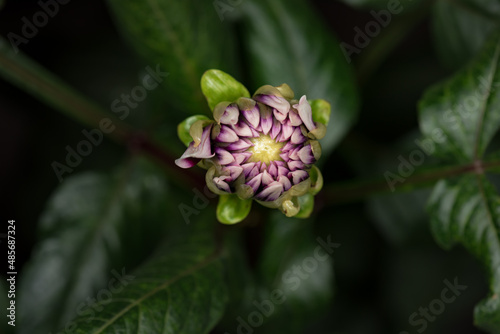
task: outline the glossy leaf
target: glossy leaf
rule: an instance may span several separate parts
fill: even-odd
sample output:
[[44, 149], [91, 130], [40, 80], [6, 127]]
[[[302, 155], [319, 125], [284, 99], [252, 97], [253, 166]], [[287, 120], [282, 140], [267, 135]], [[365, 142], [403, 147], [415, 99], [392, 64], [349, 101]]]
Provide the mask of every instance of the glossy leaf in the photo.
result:
[[231, 194], [223, 194], [219, 196], [219, 200], [216, 213], [217, 214], [217, 218], [221, 223], [230, 225], [238, 223], [245, 219], [249, 213], [252, 205], [252, 199], [243, 200], [235, 195]]
[[95, 317], [86, 315], [74, 320], [78, 326], [74, 333], [121, 333], [126, 334], [149, 333], [209, 333], [223, 315], [227, 298], [227, 293], [220, 256], [215, 250], [211, 229], [215, 221], [205, 219], [206, 215], [197, 217], [196, 227], [187, 229], [182, 234], [172, 233], [152, 259], [133, 273], [129, 278], [129, 282], [121, 292], [117, 293], [110, 298], [95, 305], [102, 307], [102, 311]]
[[496, 86], [500, 81], [500, 35], [497, 35], [488, 42], [475, 60], [466, 68], [451, 79], [431, 89], [424, 97], [420, 104], [420, 125], [423, 133], [435, 143], [435, 155], [459, 165], [469, 164], [471, 173], [449, 180], [442, 180], [435, 187], [429, 203], [433, 233], [437, 241], [445, 248], [449, 248], [456, 243], [462, 244], [485, 264], [489, 279], [491, 296], [476, 307], [475, 318], [477, 325], [496, 334], [500, 326], [500, 304], [497, 299], [500, 288], [500, 219], [498, 209], [499, 198], [494, 188], [486, 178], [482, 163], [487, 148], [500, 126], [500, 89]]
[[494, 333], [500, 333], [500, 305], [498, 296], [500, 292], [500, 214], [498, 207], [500, 200], [495, 190], [484, 175], [468, 175], [455, 180], [442, 181], [437, 184], [429, 201], [429, 212], [431, 216], [431, 224], [434, 236], [440, 245], [448, 250], [456, 243], [461, 243], [472, 253], [478, 257], [486, 266], [490, 283], [490, 297], [479, 304], [475, 310], [475, 321], [477, 325]]
[[273, 313], [266, 322], [262, 329], [262, 333], [274, 333], [278, 332], [297, 333], [304, 333], [304, 327], [322, 314], [329, 302], [333, 294], [333, 254], [340, 245], [335, 243], [331, 236], [315, 236], [312, 232], [311, 220], [288, 218], [278, 212], [274, 211], [266, 225], [264, 244], [259, 264], [258, 271], [261, 285], [264, 290], [260, 299], [270, 300], [275, 289], [283, 293], [283, 303], [275, 303]]
[[433, 5], [432, 22], [434, 44], [443, 64], [453, 69], [458, 68], [474, 57], [479, 51], [491, 33], [498, 30], [500, 26], [500, 7], [497, 0], [460, 0], [451, 2], [444, 0], [439, 0]]
[[337, 41], [330, 33], [322, 22], [318, 14], [311, 9], [306, 1], [296, 0], [291, 1], [277, 0], [266, 1], [262, 0], [248, 0], [242, 6], [242, 11], [245, 16], [245, 45], [248, 49], [250, 70], [255, 86], [260, 86], [266, 84], [277, 86], [283, 83], [287, 83], [295, 93], [295, 98], [306, 95], [309, 100], [318, 99], [324, 99], [331, 103], [331, 115], [326, 136], [321, 141], [324, 153], [328, 154], [342, 138], [357, 118], [358, 98], [351, 69], [347, 63]]
[[68, 178], [50, 199], [40, 222], [40, 234], [42, 238], [25, 268], [19, 284], [18, 333], [47, 333], [60, 327], [72, 326], [70, 320], [82, 309], [78, 307], [89, 298], [95, 296], [98, 288], [104, 286], [114, 270], [119, 271], [127, 264], [128, 272], [153, 250], [156, 243], [162, 235], [169, 217], [167, 213], [171, 209], [166, 196], [169, 190], [162, 173], [144, 161], [136, 161], [113, 176], [94, 173], [88, 173]]
[[[367, 9], [375, 9], [386, 10], [386, 11], [390, 8], [401, 8], [401, 14], [403, 10], [405, 13], [411, 11], [416, 7], [424, 1], [416, 0], [380, 0], [341, 0], [342, 2], [347, 4], [356, 8]], [[400, 11], [394, 11], [394, 14], [392, 11], [389, 16], [400, 14]], [[379, 15], [385, 15], [379, 13]]]
[[500, 127], [500, 35], [496, 35], [485, 47], [483, 51], [472, 64], [448, 81], [429, 90], [424, 96], [420, 103], [420, 126], [424, 135], [436, 144], [436, 155], [458, 163], [466, 163], [481, 159], [489, 143]]
[[200, 78], [205, 71], [212, 68], [216, 68], [235, 74], [234, 64], [236, 59], [234, 40], [231, 29], [221, 23], [212, 2], [191, 0], [185, 1], [163, 0], [151, 0], [145, 1], [137, 0], [129, 1], [109, 0], [110, 8], [116, 19], [118, 28], [127, 38], [138, 54], [142, 55], [152, 69], [170, 73], [161, 84], [166, 90], [169, 103], [190, 114], [199, 114], [204, 110], [208, 110], [199, 86]]
[[216, 105], [221, 102], [236, 102], [237, 99], [241, 97], [250, 97], [248, 90], [239, 82], [230, 75], [222, 71], [212, 69], [204, 73], [201, 79], [201, 85], [202, 91], [208, 102], [210, 109], [213, 111]]

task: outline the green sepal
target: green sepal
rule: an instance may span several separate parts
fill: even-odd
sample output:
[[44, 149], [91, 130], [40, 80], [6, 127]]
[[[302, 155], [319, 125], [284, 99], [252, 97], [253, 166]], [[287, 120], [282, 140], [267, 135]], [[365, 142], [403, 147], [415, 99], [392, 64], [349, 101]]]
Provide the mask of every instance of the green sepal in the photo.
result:
[[209, 106], [212, 111], [218, 103], [226, 101], [229, 102], [234, 102], [241, 97], [250, 97], [248, 90], [241, 83], [225, 72], [219, 70], [211, 69], [204, 73], [201, 79], [201, 88], [203, 93], [207, 100]]
[[298, 201], [300, 208], [299, 212], [293, 217], [300, 218], [308, 218], [311, 214], [313, 212], [314, 206], [314, 196], [310, 193], [305, 194], [305, 195], [298, 197]]
[[309, 193], [314, 196], [315, 195], [322, 189], [323, 185], [323, 177], [321, 172], [314, 164], [309, 172], [309, 174], [311, 181], [311, 186], [309, 190]]
[[195, 115], [190, 117], [189, 117], [179, 124], [177, 128], [177, 133], [180, 140], [187, 146], [193, 141], [193, 139], [190, 134], [190, 129], [192, 125], [196, 122], [200, 120], [210, 120], [209, 118], [203, 115]]
[[232, 225], [240, 222], [247, 217], [250, 211], [252, 203], [252, 199], [242, 200], [237, 196], [233, 194], [225, 194], [220, 196], [216, 212], [218, 221], [224, 224]]
[[327, 126], [329, 122], [331, 111], [331, 107], [330, 103], [322, 99], [317, 99], [313, 100], [308, 101], [311, 107], [312, 111], [312, 115], [313, 121], [321, 123]]

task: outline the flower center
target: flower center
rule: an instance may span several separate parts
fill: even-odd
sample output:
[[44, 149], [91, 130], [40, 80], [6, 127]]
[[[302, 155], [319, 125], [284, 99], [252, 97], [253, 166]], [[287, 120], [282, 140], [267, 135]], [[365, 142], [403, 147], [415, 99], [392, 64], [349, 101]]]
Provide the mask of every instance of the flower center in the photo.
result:
[[248, 161], [251, 162], [257, 162], [261, 161], [267, 165], [272, 161], [283, 161], [280, 156], [281, 150], [285, 143], [277, 142], [268, 135], [262, 135], [259, 137], [250, 139], [254, 145], [248, 149], [248, 152], [251, 152], [252, 154]]

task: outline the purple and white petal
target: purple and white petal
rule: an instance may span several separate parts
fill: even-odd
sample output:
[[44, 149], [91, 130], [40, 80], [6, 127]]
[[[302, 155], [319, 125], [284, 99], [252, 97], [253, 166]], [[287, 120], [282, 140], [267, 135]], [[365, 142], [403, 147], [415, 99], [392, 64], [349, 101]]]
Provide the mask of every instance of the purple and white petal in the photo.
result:
[[284, 187], [282, 186], [284, 185], [279, 182], [275, 181], [274, 182], [270, 184], [266, 187], [258, 194], [256, 196], [257, 199], [264, 201], [274, 201], [279, 198], [279, 197], [283, 192]]
[[252, 137], [252, 132], [249, 125], [247, 123], [243, 122], [240, 122], [233, 126], [233, 129], [238, 136], [241, 137]]
[[231, 181], [231, 180], [230, 176], [222, 175], [223, 176], [215, 177], [214, 177], [213, 181], [217, 187], [218, 188], [229, 193], [231, 193], [230, 187], [228, 183], [226, 183]]
[[242, 152], [240, 153], [233, 153], [233, 155], [235, 159], [235, 163], [239, 165], [240, 165], [246, 162], [252, 155], [252, 153], [250, 152]]
[[253, 108], [248, 110], [241, 110], [241, 112], [250, 125], [254, 128], [256, 128], [259, 126], [260, 120], [260, 112], [257, 105]]
[[262, 183], [264, 186], [268, 186], [270, 184], [275, 181], [271, 175], [266, 171], [268, 170], [264, 170], [262, 174]]
[[275, 162], [274, 160], [270, 165], [268, 169], [270, 175], [274, 178], [276, 178], [278, 175], [278, 167]]
[[227, 146], [227, 150], [232, 151], [246, 150], [247, 149], [252, 146], [253, 146], [253, 144], [250, 140], [243, 138], [238, 141]]
[[273, 109], [273, 113], [276, 120], [277, 120], [281, 123], [283, 123], [287, 118], [287, 114], [289, 113], [282, 113], [278, 110], [277, 109]]
[[225, 110], [220, 119], [220, 123], [225, 124], [232, 125], [237, 124], [240, 112], [236, 105], [230, 104]]
[[229, 175], [232, 181], [236, 180], [241, 174], [243, 172], [243, 168], [240, 166], [227, 166], [223, 168], [222, 167], [222, 171], [226, 173], [229, 173]]
[[299, 104], [294, 105], [293, 107], [296, 108], [302, 121], [308, 130], [310, 131], [315, 130], [316, 126], [313, 121], [312, 116], [312, 110], [310, 105], [307, 100], [305, 95], [300, 98]]
[[316, 160], [312, 151], [311, 145], [307, 145], [298, 151], [298, 156], [301, 161], [305, 164], [313, 164]]
[[293, 128], [288, 120], [282, 125], [282, 136], [280, 140], [281, 141], [285, 141], [289, 139], [292, 135], [294, 131], [294, 126]]
[[295, 148], [295, 145], [290, 142], [288, 142], [283, 146], [282, 151], [282, 152], [286, 152], [291, 150], [291, 149]]
[[234, 156], [226, 150], [222, 148], [218, 147], [216, 147], [215, 150], [215, 152], [217, 155], [218, 162], [222, 165], [227, 165], [234, 162], [235, 160]]
[[292, 171], [298, 170], [302, 170], [305, 167], [303, 162], [297, 160], [293, 160], [288, 162], [288, 168]]
[[287, 176], [290, 171], [289, 169], [285, 167], [279, 166], [278, 169], [278, 175], [283, 175]]
[[206, 159], [214, 157], [216, 153], [212, 153], [210, 136], [212, 125], [212, 124], [204, 128], [199, 145], [195, 147], [194, 143], [192, 141], [184, 153], [180, 158], [175, 160], [176, 165], [182, 168], [189, 168], [193, 166], [197, 163], [202, 159]]
[[284, 190], [285, 191], [289, 190], [292, 186], [292, 184], [288, 177], [284, 175], [279, 175], [277, 179], [277, 181], [283, 184]]
[[292, 179], [293, 184], [295, 185], [307, 179], [309, 176], [307, 172], [303, 170], [298, 170], [296, 171], [290, 172], [288, 176], [291, 180]]
[[281, 130], [281, 124], [278, 120], [274, 119], [273, 121], [273, 125], [271, 129], [271, 137], [272, 139], [276, 139], [276, 138], [279, 134]]
[[273, 124], [273, 120], [271, 111], [267, 108], [263, 108], [261, 111], [261, 119], [260, 124], [262, 131], [263, 135], [267, 135], [271, 129]]
[[[259, 137], [260, 137], [260, 131], [255, 129], [252, 127], [250, 127], [250, 129], [252, 133], [252, 137], [256, 138]], [[260, 129], [260, 126], [259, 127]]]
[[296, 127], [290, 139], [290, 142], [297, 145], [298, 144], [304, 143], [307, 139], [302, 133], [300, 127]]
[[256, 163], [252, 170], [250, 172], [247, 177], [247, 179], [250, 179], [262, 173], [260, 171], [260, 167], [259, 163]]
[[267, 171], [267, 165], [263, 162], [262, 162], [260, 167], [260, 171], [261, 173], [265, 171], [266, 169]]
[[238, 135], [230, 128], [226, 125], [222, 125], [221, 128], [219, 135], [215, 139], [220, 142], [230, 143], [238, 141], [239, 139]]
[[260, 102], [273, 108], [277, 111], [275, 114], [280, 114], [280, 117], [284, 116], [284, 118], [286, 118], [290, 109], [290, 104], [285, 98], [277, 96], [260, 94], [260, 95], [253, 96], [255, 100]]
[[300, 147], [297, 147], [288, 152], [289, 156], [290, 159], [293, 160], [299, 160], [299, 157], [298, 152], [300, 151]]
[[251, 186], [255, 194], [259, 188], [261, 184], [262, 178], [262, 174], [258, 174], [252, 178], [248, 181], [245, 183], [250, 186]]
[[292, 109], [289, 113], [288, 116], [289, 121], [292, 126], [299, 126], [303, 123], [297, 111]]
[[252, 162], [244, 164], [241, 167], [243, 168], [243, 172], [245, 176], [246, 179], [248, 179], [250, 174], [256, 165], [256, 163], [255, 162]]
[[284, 153], [280, 153], [279, 155], [283, 161], [288, 162], [290, 160], [289, 153], [287, 152], [282, 152]]

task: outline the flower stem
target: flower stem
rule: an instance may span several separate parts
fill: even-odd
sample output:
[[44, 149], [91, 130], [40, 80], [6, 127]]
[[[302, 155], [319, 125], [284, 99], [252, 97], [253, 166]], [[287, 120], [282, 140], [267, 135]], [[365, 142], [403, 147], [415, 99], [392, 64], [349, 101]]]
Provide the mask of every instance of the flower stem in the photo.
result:
[[120, 120], [96, 104], [90, 101], [59, 78], [21, 53], [16, 53], [5, 39], [0, 38], [0, 76], [14, 85], [36, 97], [41, 101], [84, 125], [98, 129], [102, 126], [100, 124], [103, 119], [111, 120], [114, 130], [106, 134], [115, 141], [125, 146], [134, 153], [143, 154], [161, 163], [169, 174], [174, 175], [173, 180], [185, 185], [198, 186], [204, 183], [204, 179], [201, 174], [190, 170], [182, 171], [174, 164], [174, 155], [165, 147], [160, 145], [154, 140], [143, 133]]
[[425, 187], [433, 186], [438, 180], [458, 176], [463, 174], [472, 173], [483, 174], [483, 173], [500, 167], [500, 159], [496, 159], [487, 161], [476, 161], [472, 163], [461, 165], [438, 167], [416, 171], [409, 177], [391, 187], [386, 179], [379, 178], [362, 181], [350, 181], [326, 186], [323, 192], [324, 201], [328, 205], [350, 202], [364, 199], [377, 194], [401, 192], [406, 192]]

